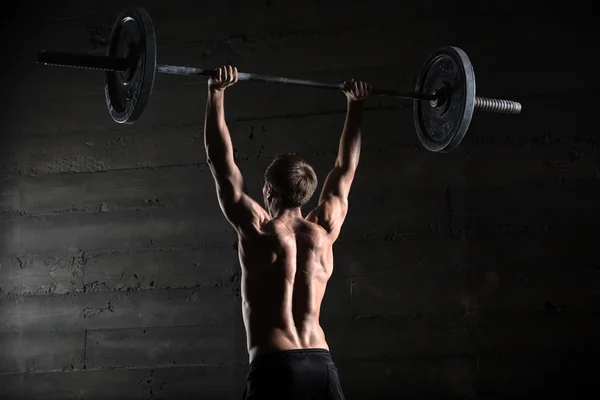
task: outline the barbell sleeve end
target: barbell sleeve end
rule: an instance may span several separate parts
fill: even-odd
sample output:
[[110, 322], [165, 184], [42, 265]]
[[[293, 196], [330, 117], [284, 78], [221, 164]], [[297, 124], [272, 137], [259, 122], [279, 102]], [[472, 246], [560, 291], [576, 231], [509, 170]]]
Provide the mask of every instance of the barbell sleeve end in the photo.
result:
[[476, 97], [475, 102], [475, 109], [479, 111], [484, 111], [507, 114], [520, 114], [522, 110], [522, 105], [518, 102], [507, 100], [490, 98], [482, 97]]

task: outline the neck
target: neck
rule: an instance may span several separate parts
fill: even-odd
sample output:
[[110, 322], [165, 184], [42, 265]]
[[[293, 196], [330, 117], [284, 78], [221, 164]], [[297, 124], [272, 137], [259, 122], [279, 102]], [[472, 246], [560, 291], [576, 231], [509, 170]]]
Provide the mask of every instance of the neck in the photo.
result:
[[289, 209], [273, 210], [272, 214], [272, 218], [286, 219], [293, 219], [302, 218], [301, 209], [299, 208], [291, 208], [293, 209]]

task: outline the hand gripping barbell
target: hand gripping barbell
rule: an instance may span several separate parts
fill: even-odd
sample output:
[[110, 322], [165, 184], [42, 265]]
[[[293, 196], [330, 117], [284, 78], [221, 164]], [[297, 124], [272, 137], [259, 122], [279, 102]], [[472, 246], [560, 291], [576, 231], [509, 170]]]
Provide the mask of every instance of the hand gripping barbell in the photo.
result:
[[[148, 12], [144, 8], [135, 7], [122, 10], [113, 26], [106, 56], [100, 56], [39, 50], [37, 62], [41, 64], [101, 70], [105, 71], [105, 97], [109, 113], [115, 122], [132, 124], [140, 118], [152, 92], [156, 72], [168, 74], [203, 76], [209, 78], [214, 76], [215, 70], [171, 65], [156, 65], [156, 38], [153, 22]], [[413, 100], [413, 117], [418, 137], [424, 148], [434, 152], [449, 152], [458, 146], [464, 138], [472, 119], [474, 110], [478, 110], [509, 114], [520, 114], [521, 104], [514, 101], [477, 97], [474, 72], [471, 62], [463, 50], [452, 45], [439, 48], [428, 57], [418, 77], [415, 92], [402, 92], [395, 90], [374, 88], [371, 94]], [[339, 90], [347, 89], [343, 83], [329, 83], [239, 72], [238, 81], [254, 81]]]

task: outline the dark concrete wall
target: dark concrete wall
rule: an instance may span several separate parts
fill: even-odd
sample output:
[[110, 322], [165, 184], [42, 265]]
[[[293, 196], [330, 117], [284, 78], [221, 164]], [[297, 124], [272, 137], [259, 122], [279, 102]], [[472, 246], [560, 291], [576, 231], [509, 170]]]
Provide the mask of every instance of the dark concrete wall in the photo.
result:
[[[338, 81], [354, 76], [378, 86], [410, 90], [424, 58], [437, 47], [449, 44], [464, 48], [474, 64], [479, 95], [521, 100], [525, 111], [519, 116], [477, 113], [462, 147], [449, 154], [428, 153], [416, 140], [410, 101], [373, 97], [365, 115], [362, 161], [351, 194], [349, 215], [335, 252], [335, 271], [323, 305], [322, 320], [348, 399], [403, 398], [497, 398], [597, 394], [600, 295], [599, 136], [595, 116], [598, 104], [597, 35], [589, 10], [523, 2], [445, 2], [203, 1], [109, 1], [27, 4], [3, 15], [4, 61], [0, 201], [0, 397], [10, 399], [232, 399], [241, 397], [247, 365], [239, 292], [239, 268], [232, 231], [220, 213], [204, 154], [202, 135], [206, 84], [192, 77], [157, 76], [151, 100], [141, 120], [133, 126], [115, 125], [105, 109], [102, 72], [45, 67], [34, 64], [37, 49], [66, 50], [102, 54], [115, 16], [127, 5], [147, 7], [156, 22], [159, 63], [213, 67], [230, 62], [243, 71]], [[253, 195], [260, 198], [260, 176], [275, 153], [297, 150], [316, 167], [321, 183], [334, 161], [345, 112], [345, 99], [339, 92], [243, 82], [227, 92], [227, 115], [239, 163]]]

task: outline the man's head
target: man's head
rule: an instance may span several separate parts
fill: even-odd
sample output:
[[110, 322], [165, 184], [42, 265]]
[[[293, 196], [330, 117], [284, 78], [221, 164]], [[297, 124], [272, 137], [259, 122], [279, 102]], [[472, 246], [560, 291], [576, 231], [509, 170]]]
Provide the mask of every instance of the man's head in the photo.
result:
[[313, 168], [301, 157], [294, 153], [286, 153], [277, 156], [267, 168], [264, 177], [263, 194], [266, 208], [271, 216], [283, 210], [290, 209], [299, 208], [306, 204], [311, 198], [315, 191], [318, 182], [316, 174]]

